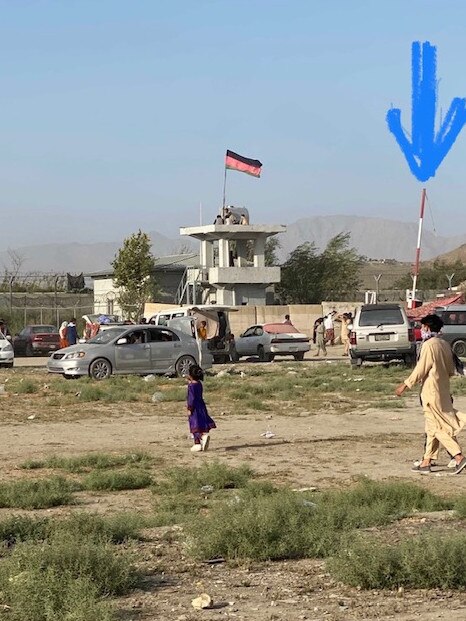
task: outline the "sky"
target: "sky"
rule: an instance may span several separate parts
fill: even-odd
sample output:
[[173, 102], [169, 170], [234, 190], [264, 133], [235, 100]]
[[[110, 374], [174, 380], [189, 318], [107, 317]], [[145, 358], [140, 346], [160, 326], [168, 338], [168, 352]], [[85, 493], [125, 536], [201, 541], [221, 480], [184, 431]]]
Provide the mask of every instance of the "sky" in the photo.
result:
[[1, 223], [0, 250], [35, 244], [120, 240], [141, 228], [177, 238], [179, 227], [199, 224], [201, 208], [203, 223], [211, 223], [221, 205], [226, 148], [264, 163], [260, 180], [238, 172], [227, 172], [227, 203], [248, 208], [253, 222], [290, 223], [309, 216], [342, 214], [384, 217], [397, 220], [417, 221], [421, 188], [426, 187], [437, 233], [444, 235], [466, 233], [466, 127], [432, 179], [422, 185], [412, 175], [384, 119], [390, 105], [401, 108], [404, 128], [411, 129], [411, 42], [429, 40], [438, 50], [439, 116], [447, 110], [453, 97], [466, 97], [465, 41], [466, 1], [455, 0], [185, 0], [0, 0], [0, 203]]

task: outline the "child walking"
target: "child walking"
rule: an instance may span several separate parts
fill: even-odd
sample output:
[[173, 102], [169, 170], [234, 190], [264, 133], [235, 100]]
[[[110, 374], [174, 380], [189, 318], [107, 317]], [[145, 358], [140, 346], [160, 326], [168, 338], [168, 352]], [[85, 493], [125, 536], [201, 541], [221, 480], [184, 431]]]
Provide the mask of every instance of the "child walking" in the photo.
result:
[[197, 365], [191, 365], [188, 374], [187, 406], [190, 431], [194, 438], [194, 444], [191, 448], [191, 452], [207, 451], [210, 439], [209, 432], [211, 429], [216, 428], [216, 424], [209, 415], [203, 397], [203, 388], [202, 381], [204, 378], [203, 370]]

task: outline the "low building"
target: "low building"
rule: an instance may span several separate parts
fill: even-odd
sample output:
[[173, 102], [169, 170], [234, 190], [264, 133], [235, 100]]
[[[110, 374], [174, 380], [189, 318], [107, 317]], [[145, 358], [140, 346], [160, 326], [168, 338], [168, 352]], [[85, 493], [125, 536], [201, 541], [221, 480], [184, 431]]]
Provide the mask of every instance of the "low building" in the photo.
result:
[[[200, 263], [199, 253], [192, 253], [156, 258], [155, 263], [154, 277], [158, 288], [157, 302], [175, 304], [179, 304], [188, 269], [199, 269]], [[89, 274], [87, 275], [92, 278], [94, 290], [94, 313], [101, 314], [111, 314], [122, 315], [117, 299], [118, 295], [118, 289], [113, 282], [113, 269], [109, 269]]]

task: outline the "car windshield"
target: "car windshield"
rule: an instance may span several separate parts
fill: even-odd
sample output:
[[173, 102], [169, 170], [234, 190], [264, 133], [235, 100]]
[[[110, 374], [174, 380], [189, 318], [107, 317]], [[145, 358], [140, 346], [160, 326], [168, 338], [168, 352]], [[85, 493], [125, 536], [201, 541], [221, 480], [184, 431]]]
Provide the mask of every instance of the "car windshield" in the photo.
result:
[[31, 328], [31, 332], [35, 334], [58, 334], [58, 331], [56, 327], [48, 325], [43, 325], [41, 326], [32, 326]]
[[92, 344], [107, 344], [127, 330], [127, 326], [123, 327], [114, 327], [98, 333], [96, 336], [86, 342]]
[[404, 323], [403, 316], [400, 309], [376, 309], [372, 310], [362, 310], [360, 315], [359, 326], [363, 327], [385, 325], [401, 325]]

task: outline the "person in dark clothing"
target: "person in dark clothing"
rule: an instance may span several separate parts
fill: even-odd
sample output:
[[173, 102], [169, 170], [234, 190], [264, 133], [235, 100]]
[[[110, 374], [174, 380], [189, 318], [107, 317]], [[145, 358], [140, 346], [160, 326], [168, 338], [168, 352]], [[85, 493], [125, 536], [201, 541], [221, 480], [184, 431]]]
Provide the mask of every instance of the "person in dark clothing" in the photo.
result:
[[66, 329], [66, 337], [68, 344], [68, 345], [72, 345], [76, 344], [78, 340], [78, 336], [76, 324], [76, 320], [77, 319], [73, 318], [68, 322], [68, 325]]

